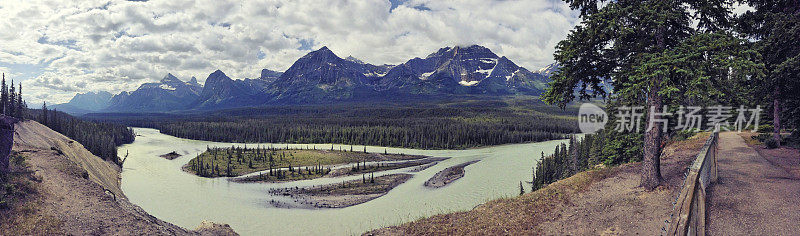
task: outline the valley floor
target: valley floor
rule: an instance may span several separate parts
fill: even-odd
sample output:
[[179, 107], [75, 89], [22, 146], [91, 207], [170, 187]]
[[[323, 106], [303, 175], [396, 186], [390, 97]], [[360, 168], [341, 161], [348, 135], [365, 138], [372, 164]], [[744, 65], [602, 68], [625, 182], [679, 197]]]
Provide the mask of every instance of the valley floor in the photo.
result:
[[363, 235], [650, 235], [659, 234], [672, 210], [672, 204], [682, 186], [683, 175], [708, 136], [707, 132], [667, 146], [662, 157], [662, 173], [665, 183], [654, 191], [647, 191], [639, 187], [639, 177], [640, 163], [633, 163], [611, 168], [601, 168], [579, 173], [571, 177], [551, 184], [539, 190], [519, 197], [494, 200], [479, 206], [470, 211], [439, 215], [400, 225], [374, 230]]

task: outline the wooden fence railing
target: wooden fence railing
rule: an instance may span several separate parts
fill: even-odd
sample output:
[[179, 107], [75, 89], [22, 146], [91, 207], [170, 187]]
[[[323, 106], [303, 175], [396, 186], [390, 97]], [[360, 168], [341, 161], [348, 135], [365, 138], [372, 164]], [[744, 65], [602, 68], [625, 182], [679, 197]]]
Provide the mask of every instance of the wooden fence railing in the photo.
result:
[[677, 199], [670, 219], [668, 223], [669, 227], [666, 232], [666, 235], [705, 235], [706, 217], [706, 191], [710, 184], [717, 182], [717, 168], [716, 157], [719, 139], [719, 134], [716, 130], [710, 136], [702, 148], [691, 166], [684, 182], [684, 185]]

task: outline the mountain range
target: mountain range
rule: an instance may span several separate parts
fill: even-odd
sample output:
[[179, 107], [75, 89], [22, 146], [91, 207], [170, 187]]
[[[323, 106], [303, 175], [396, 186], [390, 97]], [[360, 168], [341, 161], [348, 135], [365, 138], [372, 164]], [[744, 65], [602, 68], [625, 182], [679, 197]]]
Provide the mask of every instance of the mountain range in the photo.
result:
[[544, 91], [550, 75], [557, 65], [553, 64], [536, 72], [532, 72], [482, 46], [474, 45], [465, 47], [459, 46], [442, 48], [424, 58], [415, 58], [398, 65], [371, 65], [353, 57], [341, 58], [325, 46], [300, 58], [284, 72], [263, 69], [259, 78], [238, 80], [232, 79], [220, 70], [212, 72], [201, 86], [193, 76], [187, 83], [169, 73], [160, 82], [143, 84], [131, 92], [123, 92], [112, 96], [107, 92], [78, 94], [68, 103], [55, 105], [61, 110], [72, 113], [103, 112], [163, 112], [187, 110], [210, 110], [239, 107], [247, 107], [277, 104], [322, 104], [346, 101], [361, 101], [466, 95], [481, 95], [496, 96], [518, 94], [539, 95]]

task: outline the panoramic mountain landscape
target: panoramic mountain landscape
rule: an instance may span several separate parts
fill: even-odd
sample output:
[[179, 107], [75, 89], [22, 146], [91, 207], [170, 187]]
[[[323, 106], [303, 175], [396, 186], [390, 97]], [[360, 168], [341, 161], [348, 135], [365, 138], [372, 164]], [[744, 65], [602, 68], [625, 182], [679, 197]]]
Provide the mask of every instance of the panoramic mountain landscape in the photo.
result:
[[796, 235], [800, 228], [800, 78], [800, 1], [724, 0], [719, 1], [475, 0], [444, 1], [422, 0], [208, 0], [84, 1], [0, 0], [0, 235], [580, 235]]
[[341, 102], [397, 101], [422, 98], [439, 99], [461, 95], [474, 95], [499, 96], [518, 94], [536, 96], [541, 95], [546, 88], [550, 76], [556, 68], [552, 65], [533, 72], [519, 66], [504, 56], [500, 57], [487, 48], [479, 45], [444, 47], [424, 58], [415, 58], [398, 65], [371, 65], [352, 57], [342, 59], [325, 46], [298, 59], [284, 73], [263, 68], [259, 77], [254, 79], [232, 79], [219, 69], [207, 76], [203, 86], [193, 77], [185, 82], [169, 73], [157, 83], [145, 83], [132, 92], [124, 91], [108, 99], [102, 96], [110, 93], [104, 91], [78, 94], [68, 103], [55, 105], [55, 109], [74, 114], [83, 114], [95, 112], [169, 112], [191, 110], [214, 110], [230, 108], [286, 104], [302, 105]]

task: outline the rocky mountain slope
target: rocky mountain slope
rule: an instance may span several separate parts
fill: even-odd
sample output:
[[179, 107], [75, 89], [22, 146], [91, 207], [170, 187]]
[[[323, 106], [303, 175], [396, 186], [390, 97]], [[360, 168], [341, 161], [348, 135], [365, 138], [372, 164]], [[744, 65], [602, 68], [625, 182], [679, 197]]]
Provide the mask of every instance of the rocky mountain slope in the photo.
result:
[[101, 91], [97, 92], [77, 93], [69, 102], [61, 104], [51, 105], [50, 108], [69, 113], [74, 114], [82, 114], [101, 110], [106, 108], [110, 105], [111, 99], [113, 95], [111, 93], [105, 91]]
[[157, 83], [145, 83], [133, 92], [123, 92], [111, 98], [108, 107], [101, 110], [107, 112], [163, 112], [187, 110], [210, 110], [239, 107], [249, 107], [276, 104], [321, 104], [348, 101], [365, 101], [467, 95], [482, 95], [495, 96], [517, 94], [539, 95], [543, 92], [551, 74], [558, 65], [551, 65], [536, 72], [529, 71], [503, 56], [499, 56], [486, 47], [474, 45], [442, 48], [424, 58], [415, 58], [398, 65], [372, 65], [353, 57], [341, 58], [328, 48], [323, 47], [300, 58], [285, 73], [264, 69], [258, 78], [240, 80], [231, 78], [219, 70], [210, 74], [202, 87], [194, 77], [188, 82], [183, 82], [170, 74]]
[[148, 111], [150, 112], [157, 111], [166, 111], [188, 109], [199, 98], [202, 87], [194, 77], [188, 82], [183, 82], [171, 74], [167, 74], [159, 83], [147, 83], [143, 84], [136, 90], [132, 92], [123, 92], [117, 95], [112, 98], [109, 106], [104, 110], [108, 111], [123, 112]]

